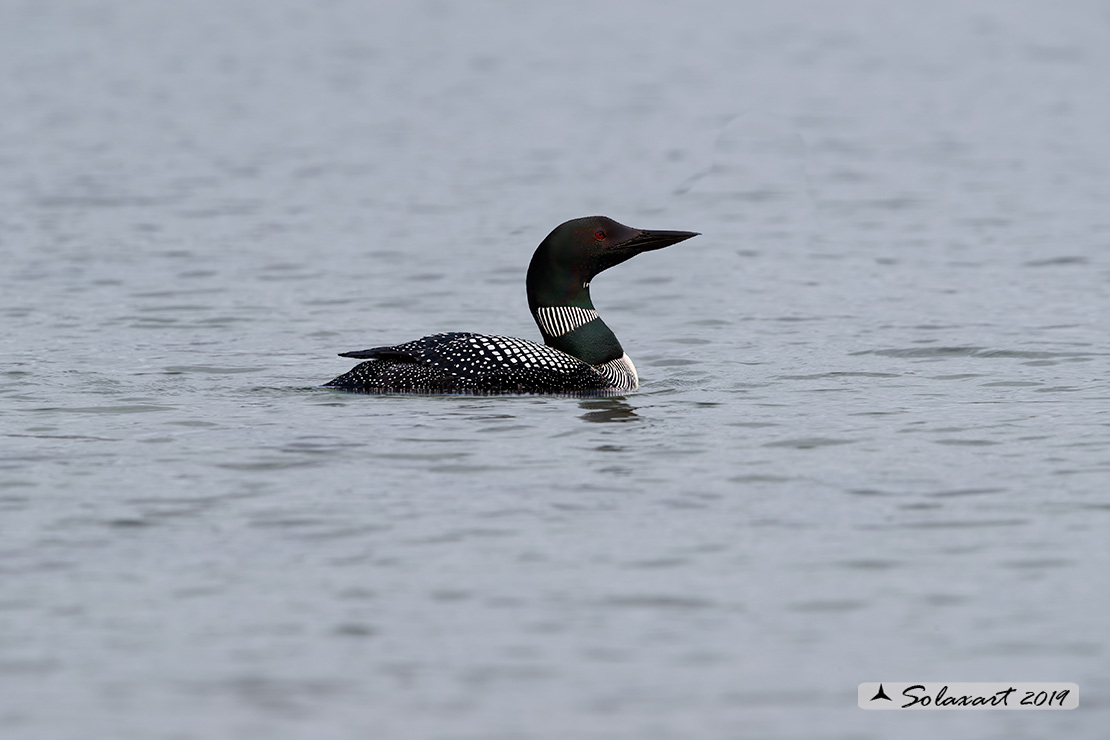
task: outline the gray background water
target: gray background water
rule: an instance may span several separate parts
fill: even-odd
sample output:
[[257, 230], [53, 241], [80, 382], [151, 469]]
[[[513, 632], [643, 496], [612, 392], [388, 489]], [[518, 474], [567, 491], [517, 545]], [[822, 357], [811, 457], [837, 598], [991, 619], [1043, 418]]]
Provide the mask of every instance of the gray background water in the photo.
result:
[[[1104, 3], [670, 2], [138, 2], [2, 0], [0, 17], [0, 734], [6, 738], [769, 738], [1102, 737], [1110, 723], [1107, 601], [1110, 435], [1106, 317], [1110, 314], [1110, 11]], [[313, 387], [353, 365], [333, 354], [450, 329], [538, 337], [523, 296], [523, 273], [535, 244], [559, 221], [594, 212], [640, 227], [700, 230], [702, 237], [637, 259], [595, 280], [594, 299], [644, 376], [641, 393], [614, 400], [347, 396]], [[856, 684], [875, 680], [1074, 681], [1082, 706], [1075, 712], [873, 713], [856, 708]]]

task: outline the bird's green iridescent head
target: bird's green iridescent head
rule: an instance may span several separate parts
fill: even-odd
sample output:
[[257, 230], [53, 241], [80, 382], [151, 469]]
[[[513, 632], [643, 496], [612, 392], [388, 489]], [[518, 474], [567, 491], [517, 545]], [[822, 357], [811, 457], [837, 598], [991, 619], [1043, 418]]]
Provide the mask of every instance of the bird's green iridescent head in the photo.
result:
[[599, 318], [561, 335], [555, 335], [547, 329], [538, 311], [546, 307], [574, 307], [593, 311], [593, 306], [589, 292], [590, 282], [596, 275], [641, 253], [666, 247], [695, 236], [695, 232], [634, 229], [603, 216], [592, 216], [568, 221], [555, 228], [541, 243], [533, 255], [527, 274], [527, 288], [529, 305], [547, 344], [572, 354], [592, 364], [619, 358], [623, 352], [616, 338]]

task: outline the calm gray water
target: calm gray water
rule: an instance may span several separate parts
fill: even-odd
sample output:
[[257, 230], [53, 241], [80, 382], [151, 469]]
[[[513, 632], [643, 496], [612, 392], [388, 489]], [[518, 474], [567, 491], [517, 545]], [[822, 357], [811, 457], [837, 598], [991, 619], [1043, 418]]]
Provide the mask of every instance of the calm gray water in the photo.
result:
[[[1110, 725], [1107, 572], [1110, 567], [1110, 95], [1110, 11], [1103, 3], [671, 2], [148, 2], [2, 0], [0, 19], [0, 735], [6, 740], [373, 739], [1100, 738]], [[595, 280], [593, 298], [642, 373], [642, 392], [619, 399], [350, 396], [315, 387], [355, 364], [334, 354], [456, 329], [538, 338], [524, 299], [523, 275], [533, 248], [559, 221], [596, 212], [642, 228], [699, 230], [704, 236], [618, 267]], [[1076, 681], [1082, 705], [1074, 712], [863, 712], [855, 706], [860, 681]]]

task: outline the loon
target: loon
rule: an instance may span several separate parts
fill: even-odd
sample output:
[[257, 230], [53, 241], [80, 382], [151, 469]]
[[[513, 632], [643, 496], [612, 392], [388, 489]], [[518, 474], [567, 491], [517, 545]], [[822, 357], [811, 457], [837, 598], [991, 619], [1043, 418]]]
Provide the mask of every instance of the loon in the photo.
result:
[[518, 338], [462, 332], [440, 333], [402, 344], [342, 353], [338, 356], [367, 360], [327, 383], [323, 387], [366, 393], [541, 394], [612, 395], [639, 389], [637, 370], [609, 327], [600, 318], [590, 298], [590, 282], [596, 275], [645, 251], [660, 249], [699, 235], [693, 232], [633, 229], [601, 215], [570, 220], [555, 228], [536, 249], [527, 272], [526, 285], [529, 308], [543, 338], [544, 345]]

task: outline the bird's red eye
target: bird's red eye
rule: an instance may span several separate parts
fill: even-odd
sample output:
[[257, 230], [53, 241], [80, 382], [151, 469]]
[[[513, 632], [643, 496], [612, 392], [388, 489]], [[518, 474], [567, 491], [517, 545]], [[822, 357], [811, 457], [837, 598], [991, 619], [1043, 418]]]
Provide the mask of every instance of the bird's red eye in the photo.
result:
[[601, 241], [606, 238], [606, 234], [603, 230], [599, 230], [595, 232], [594, 237], [597, 241]]

